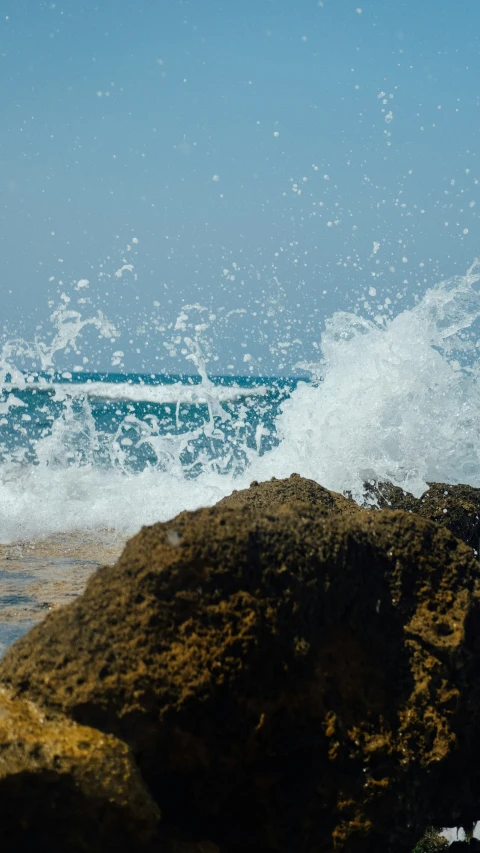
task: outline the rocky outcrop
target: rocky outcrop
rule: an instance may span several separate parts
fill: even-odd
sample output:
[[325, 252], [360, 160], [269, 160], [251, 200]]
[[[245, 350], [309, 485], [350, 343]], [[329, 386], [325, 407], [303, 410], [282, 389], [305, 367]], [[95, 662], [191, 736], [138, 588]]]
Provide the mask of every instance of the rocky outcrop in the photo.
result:
[[420, 499], [389, 483], [366, 484], [366, 497], [373, 499], [377, 507], [381, 509], [386, 508], [399, 509], [419, 515], [449, 529], [456, 536], [480, 554], [480, 489], [465, 485], [451, 485], [440, 483], [430, 483], [429, 488]]
[[150, 850], [156, 836], [160, 813], [147, 791], [128, 747], [114, 737], [64, 718], [46, 719], [45, 712], [26, 700], [13, 699], [5, 690], [0, 690], [0, 846], [2, 850], [33, 850], [39, 853], [94, 853], [115, 850], [121, 853], [134, 853], [139, 850]]
[[273, 504], [288, 504], [299, 501], [307, 503], [321, 513], [350, 515], [359, 511], [360, 507], [352, 500], [339, 493], [329, 491], [316, 482], [293, 473], [288, 479], [279, 480], [274, 477], [269, 481], [261, 482], [253, 481], [248, 489], [238, 491], [234, 490], [232, 494], [220, 501], [217, 506], [239, 507], [248, 506], [252, 508], [261, 510], [269, 507]]
[[[452, 485], [440, 483], [430, 483], [427, 491], [418, 499], [411, 494], [387, 482], [365, 483], [365, 503], [363, 509], [385, 509], [400, 510], [418, 515], [449, 529], [452, 533], [480, 554], [480, 489], [465, 485]], [[304, 501], [321, 513], [351, 515], [362, 509], [350, 497], [326, 489], [314, 481], [292, 473], [290, 478], [282, 480], [273, 479], [260, 483], [254, 480], [248, 489], [236, 491], [219, 502], [218, 506], [238, 507], [247, 505], [257, 509], [264, 509], [275, 503], [290, 503], [296, 501]]]
[[[327, 495], [317, 489], [318, 503], [298, 501], [312, 492], [312, 484], [293, 481], [293, 500], [282, 504], [236, 499], [144, 529], [130, 541], [116, 565], [97, 571], [80, 600], [54, 613], [10, 649], [0, 666], [0, 677], [19, 697], [30, 696], [49, 714], [64, 714], [79, 723], [114, 735], [129, 744], [151, 793], [161, 809], [166, 834], [182, 829], [190, 841], [208, 839], [225, 853], [342, 850], [349, 851], [410, 850], [427, 825], [451, 825], [476, 819], [480, 787], [475, 761], [478, 751], [477, 718], [480, 696], [477, 676], [479, 648], [479, 569], [470, 549], [441, 527], [408, 512], [334, 511]], [[262, 501], [269, 489], [253, 486]], [[292, 492], [292, 480], [279, 488]]]

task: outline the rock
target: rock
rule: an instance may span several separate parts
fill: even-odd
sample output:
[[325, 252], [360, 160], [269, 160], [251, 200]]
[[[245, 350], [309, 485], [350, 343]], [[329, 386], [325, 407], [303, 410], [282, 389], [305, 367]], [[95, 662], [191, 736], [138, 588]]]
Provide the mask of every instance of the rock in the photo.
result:
[[[419, 499], [388, 482], [382, 483], [365, 483], [366, 499], [363, 509], [395, 509], [417, 514], [448, 528], [455, 536], [480, 553], [480, 490], [466, 485], [451, 485], [440, 483], [431, 483], [427, 492]], [[356, 513], [360, 508], [349, 496], [329, 491], [314, 481], [293, 473], [289, 479], [278, 480], [274, 477], [269, 481], [259, 483], [255, 480], [248, 489], [236, 491], [219, 502], [219, 506], [241, 506], [246, 505], [261, 509], [269, 507], [273, 503], [290, 503], [294, 501], [306, 502], [321, 512], [347, 515]]]
[[412, 853], [440, 853], [440, 851], [444, 851], [449, 848], [449, 843], [447, 839], [440, 835], [439, 831], [433, 827], [428, 827], [423, 837], [416, 845]]
[[356, 513], [360, 508], [354, 501], [338, 493], [329, 491], [314, 481], [294, 473], [287, 479], [278, 480], [274, 477], [269, 481], [261, 482], [253, 481], [249, 489], [234, 492], [219, 502], [216, 506], [240, 507], [245, 505], [258, 509], [264, 509], [278, 503], [284, 504], [299, 501], [307, 503], [321, 512], [350, 514]]
[[367, 494], [377, 502], [378, 508], [400, 509], [409, 512], [413, 512], [448, 528], [456, 536], [480, 554], [480, 490], [467, 485], [452, 485], [440, 483], [430, 483], [428, 491], [419, 499], [397, 487], [389, 483], [366, 484]]
[[30, 702], [13, 698], [0, 689], [0, 845], [3, 850], [35, 851], [39, 853], [101, 853], [108, 850], [137, 852], [154, 850], [151, 845], [156, 835], [160, 813], [146, 789], [128, 747], [114, 737], [62, 718], [46, 719], [44, 712]]
[[9, 650], [0, 665], [0, 677], [20, 696], [29, 696], [51, 712], [64, 712], [79, 723], [112, 733], [130, 743], [143, 776], [163, 814], [162, 825], [173, 834], [181, 827], [193, 842], [208, 839], [225, 853], [339, 850], [362, 853], [380, 850], [410, 851], [427, 826], [466, 824], [478, 817], [478, 714], [479, 596], [478, 565], [469, 549], [444, 528], [405, 512], [326, 513], [296, 500], [288, 505], [217, 507], [182, 514], [170, 522], [145, 528], [128, 543], [116, 566], [101, 569], [89, 582], [85, 594], [71, 605], [53, 613]]

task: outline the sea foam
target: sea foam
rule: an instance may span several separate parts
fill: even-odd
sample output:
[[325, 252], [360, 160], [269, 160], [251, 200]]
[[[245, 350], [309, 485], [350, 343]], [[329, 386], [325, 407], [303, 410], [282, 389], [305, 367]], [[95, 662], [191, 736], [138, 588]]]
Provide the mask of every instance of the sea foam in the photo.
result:
[[[0, 466], [0, 541], [11, 542], [69, 530], [113, 528], [129, 535], [143, 524], [170, 518], [182, 510], [208, 505], [251, 481], [300, 473], [335, 491], [347, 491], [361, 501], [365, 480], [389, 480], [419, 496], [431, 481], [480, 485], [480, 402], [477, 359], [477, 328], [480, 315], [480, 266], [475, 263], [465, 275], [444, 281], [429, 289], [414, 306], [393, 316], [370, 318], [340, 311], [328, 319], [320, 341], [321, 360], [310, 367], [312, 382], [301, 382], [282, 405], [276, 420], [277, 445], [265, 451], [261, 436], [270, 430], [260, 420], [256, 429], [257, 443], [247, 445], [241, 428], [248, 414], [242, 400], [254, 396], [253, 405], [260, 405], [266, 388], [244, 389], [217, 385], [209, 378], [197, 340], [193, 360], [202, 380], [197, 385], [160, 386], [123, 384], [55, 383], [43, 376], [29, 377], [25, 362], [38, 358], [39, 348], [43, 366], [54, 366], [56, 355], [87, 321], [63, 311], [54, 315], [57, 331], [53, 346], [5, 341], [0, 375], [3, 385], [0, 416], [2, 459]], [[92, 399], [102, 397], [114, 405], [142, 398], [152, 403], [208, 404], [206, 419], [199, 427], [167, 434], [154, 414], [142, 419], [127, 413], [114, 435], [100, 435], [92, 413]], [[33, 383], [54, 397], [58, 412], [35, 442], [29, 441], [29, 414], [25, 414], [19, 393]], [[136, 470], [127, 463], [130, 448], [148, 446], [154, 460]], [[17, 417], [17, 437], [25, 436], [24, 453], [17, 439], [15, 453], [5, 449], [14, 413]], [[92, 320], [99, 332], [114, 341], [114, 328], [101, 316]], [[192, 447], [203, 447], [209, 442], [209, 452], [198, 450], [194, 468], [184, 463]], [[241, 464], [231, 464], [232, 451], [237, 450]], [[237, 399], [237, 409], [226, 406]], [[241, 445], [234, 449], [232, 435]]]
[[390, 319], [378, 318], [377, 322], [344, 312], [335, 313], [327, 322], [321, 341], [322, 360], [317, 367], [317, 382], [298, 387], [284, 406], [277, 423], [280, 445], [257, 465], [257, 477], [286, 476], [293, 471], [312, 478], [335, 491], [349, 491], [358, 499], [362, 499], [364, 482], [370, 480], [388, 480], [420, 497], [429, 482], [465, 483], [480, 487], [480, 396], [477, 340], [480, 297], [478, 290], [480, 269], [477, 263], [463, 276], [447, 280], [428, 290], [418, 304]]

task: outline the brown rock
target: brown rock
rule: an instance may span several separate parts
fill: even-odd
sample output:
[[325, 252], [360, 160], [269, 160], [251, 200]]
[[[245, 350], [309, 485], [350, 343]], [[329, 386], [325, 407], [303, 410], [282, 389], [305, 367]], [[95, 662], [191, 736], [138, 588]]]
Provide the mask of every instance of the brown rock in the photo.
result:
[[261, 482], [253, 481], [248, 489], [238, 491], [234, 490], [232, 494], [218, 502], [217, 506], [223, 506], [236, 507], [249, 506], [256, 509], [265, 509], [276, 503], [287, 504], [297, 501], [307, 503], [321, 512], [331, 514], [352, 514], [361, 509], [354, 501], [338, 493], [330, 491], [314, 481], [294, 473], [287, 479], [278, 479], [274, 477], [269, 481]]
[[182, 514], [171, 522], [145, 528], [129, 542], [118, 563], [95, 574], [81, 599], [50, 616], [11, 648], [0, 666], [0, 678], [52, 711], [62, 711], [79, 722], [117, 734], [130, 744], [169, 829], [181, 827], [195, 840], [209, 839], [227, 853], [339, 850], [357, 851], [410, 850], [427, 825], [451, 825], [476, 819], [480, 787], [475, 761], [479, 749], [475, 722], [480, 690], [476, 673], [479, 650], [478, 566], [468, 548], [439, 526], [403, 512], [326, 514], [296, 501], [263, 509], [221, 506]]
[[367, 484], [368, 494], [377, 501], [378, 508], [400, 509], [408, 512], [412, 512], [448, 528], [456, 536], [480, 554], [480, 490], [467, 485], [452, 485], [440, 483], [430, 483], [429, 488], [420, 499], [389, 483], [378, 483], [376, 484]]
[[46, 720], [44, 711], [24, 700], [12, 699], [5, 690], [0, 690], [0, 846], [3, 851], [34, 851], [38, 853], [103, 853], [108, 850], [136, 852], [151, 851], [161, 814], [146, 790], [128, 747], [114, 737], [61, 718]]

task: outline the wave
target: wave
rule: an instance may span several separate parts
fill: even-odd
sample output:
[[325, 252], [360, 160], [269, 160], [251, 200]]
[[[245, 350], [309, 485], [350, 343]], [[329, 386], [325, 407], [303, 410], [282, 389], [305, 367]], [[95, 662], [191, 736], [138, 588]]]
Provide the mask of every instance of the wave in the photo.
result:
[[480, 488], [480, 372], [478, 363], [480, 307], [480, 265], [476, 262], [465, 275], [446, 280], [429, 289], [415, 306], [392, 318], [378, 317], [373, 321], [348, 312], [338, 312], [328, 319], [321, 341], [322, 359], [316, 367], [316, 375], [322, 382], [299, 386], [285, 403], [276, 425], [280, 444], [256, 464], [256, 479], [265, 478], [271, 470], [276, 476], [288, 476], [293, 470], [339, 492], [350, 492], [359, 502], [364, 498], [364, 482], [388, 480], [419, 497], [427, 490], [428, 482], [465, 483]]
[[93, 381], [82, 383], [37, 382], [26, 385], [5, 383], [4, 390], [8, 393], [23, 391], [46, 392], [53, 393], [59, 397], [87, 397], [88, 399], [115, 402], [145, 402], [159, 405], [174, 404], [205, 405], [213, 398], [220, 403], [239, 400], [243, 398], [264, 396], [267, 392], [267, 386], [259, 386], [248, 388], [233, 386], [210, 385], [207, 389], [203, 384], [189, 385], [182, 383], [150, 385], [131, 382], [122, 382], [114, 383]]
[[[24, 383], [25, 366], [14, 363], [15, 347], [10, 343], [0, 368], [1, 408], [0, 463], [0, 541], [9, 542], [70, 530], [112, 528], [129, 535], [143, 524], [166, 519], [183, 510], [209, 505], [251, 481], [300, 473], [337, 492], [347, 491], [362, 501], [365, 481], [386, 479], [420, 497], [431, 481], [480, 485], [480, 372], [478, 364], [480, 309], [480, 264], [475, 264], [463, 275], [442, 282], [426, 291], [413, 307], [396, 314], [369, 318], [341, 311], [328, 318], [318, 346], [322, 356], [316, 365], [309, 364], [314, 381], [289, 386], [272, 407], [269, 383], [247, 388], [214, 384], [201, 360], [201, 343], [195, 342], [195, 362], [201, 380], [196, 384], [145, 385], [127, 382], [48, 382], [42, 387], [53, 396], [50, 410], [44, 396], [25, 408], [25, 388], [40, 389]], [[177, 404], [174, 412], [133, 409], [138, 402]], [[92, 404], [94, 400], [116, 401], [101, 422]], [[54, 353], [43, 348], [44, 363], [54, 361]], [[190, 411], [178, 412], [182, 401], [191, 404]], [[206, 401], [207, 411], [198, 413], [201, 402]], [[32, 351], [25, 345], [20, 353]]]

